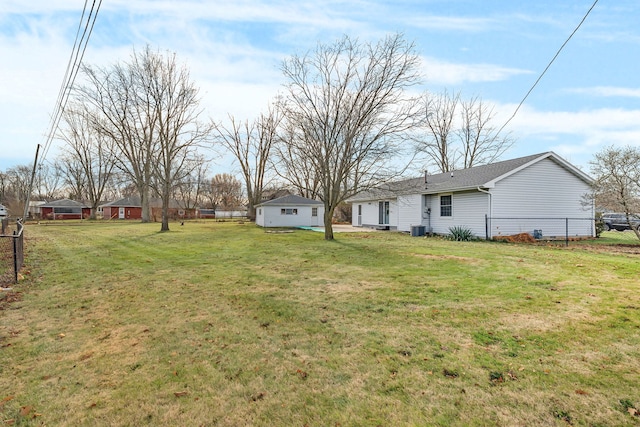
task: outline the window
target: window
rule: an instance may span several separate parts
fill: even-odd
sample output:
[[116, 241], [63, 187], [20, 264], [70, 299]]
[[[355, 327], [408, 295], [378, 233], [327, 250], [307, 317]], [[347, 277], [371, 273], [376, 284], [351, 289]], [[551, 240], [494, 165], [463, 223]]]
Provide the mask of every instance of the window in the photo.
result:
[[262, 215], [262, 212], [260, 207], [258, 210], [258, 215]]
[[82, 208], [78, 207], [54, 207], [53, 211], [57, 214], [81, 214], [82, 212]]
[[317, 217], [318, 215], [318, 208], [316, 207], [312, 207], [312, 217]]
[[450, 195], [442, 195], [444, 196], [440, 196], [440, 216], [445, 217], [451, 217], [452, 215], [452, 196]]
[[297, 208], [282, 208], [281, 211], [281, 215], [297, 215], [298, 213], [298, 212]]

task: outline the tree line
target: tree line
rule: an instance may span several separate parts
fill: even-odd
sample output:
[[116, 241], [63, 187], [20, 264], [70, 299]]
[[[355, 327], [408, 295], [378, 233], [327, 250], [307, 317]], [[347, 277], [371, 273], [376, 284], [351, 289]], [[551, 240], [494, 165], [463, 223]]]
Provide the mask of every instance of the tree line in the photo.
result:
[[[492, 107], [477, 97], [465, 100], [460, 94], [419, 92], [422, 79], [419, 57], [413, 45], [397, 33], [371, 43], [344, 37], [333, 43], [321, 44], [303, 55], [293, 55], [282, 62], [283, 89], [262, 114], [253, 119], [238, 119], [231, 115], [223, 120], [208, 119], [200, 105], [199, 91], [185, 66], [179, 64], [175, 55], [146, 48], [132, 53], [129, 59], [106, 67], [83, 66], [83, 81], [74, 88], [56, 138], [65, 142], [61, 155], [50, 166], [38, 165], [37, 195], [50, 200], [63, 186], [70, 198], [83, 199], [96, 208], [100, 202], [118, 195], [136, 194], [141, 197], [143, 221], [150, 221], [149, 200], [159, 196], [163, 207], [161, 231], [169, 230], [169, 200], [178, 199], [188, 208], [246, 203], [250, 217], [255, 218], [255, 206], [263, 201], [265, 190], [270, 187], [287, 187], [294, 193], [324, 202], [325, 239], [333, 240], [332, 219], [336, 208], [352, 195], [403, 176], [411, 165], [424, 164], [437, 173], [494, 162], [515, 142], [510, 135], [498, 133]], [[28, 167], [19, 166], [0, 174], [0, 199], [26, 200]], [[211, 158], [202, 153], [211, 150], [232, 154], [241, 180], [226, 173], [207, 178]]]

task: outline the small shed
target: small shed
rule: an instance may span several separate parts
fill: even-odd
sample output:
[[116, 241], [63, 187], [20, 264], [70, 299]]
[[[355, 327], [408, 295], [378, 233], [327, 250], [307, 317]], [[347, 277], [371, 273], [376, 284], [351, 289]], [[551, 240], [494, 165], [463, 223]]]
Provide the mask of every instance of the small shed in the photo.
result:
[[68, 199], [62, 199], [40, 205], [40, 211], [43, 219], [61, 220], [70, 219], [85, 219], [90, 217], [91, 212], [91, 208], [85, 204], [80, 202]]
[[324, 215], [324, 206], [323, 202], [294, 195], [289, 195], [264, 202], [255, 206], [256, 214], [256, 224], [263, 227], [300, 227], [305, 226], [309, 227], [322, 226]]

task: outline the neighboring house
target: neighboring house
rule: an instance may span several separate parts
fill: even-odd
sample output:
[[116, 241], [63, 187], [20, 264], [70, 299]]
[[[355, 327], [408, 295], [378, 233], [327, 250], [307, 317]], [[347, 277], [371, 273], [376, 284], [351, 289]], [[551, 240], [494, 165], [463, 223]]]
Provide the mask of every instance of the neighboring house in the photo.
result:
[[83, 203], [68, 199], [62, 199], [40, 205], [40, 212], [43, 219], [59, 220], [72, 219], [86, 219], [90, 217], [91, 212], [91, 208], [87, 205]]
[[567, 231], [569, 236], [593, 236], [595, 231], [593, 222], [594, 206], [584, 206], [584, 195], [591, 193], [592, 178], [551, 151], [538, 154], [476, 167], [391, 183], [372, 190], [358, 194], [347, 201], [352, 204], [352, 225], [357, 226], [413, 232], [414, 226], [423, 227], [428, 233], [449, 234], [449, 227], [468, 227], [477, 237], [490, 238], [527, 232], [537, 236], [564, 236]]
[[256, 224], [263, 227], [278, 227], [323, 226], [324, 208], [323, 202], [310, 199], [295, 195], [289, 195], [264, 202], [255, 206], [256, 212]]
[[101, 205], [102, 211], [103, 219], [141, 219], [142, 215], [141, 200], [139, 196], [133, 196], [131, 197], [127, 197]]
[[[101, 205], [103, 218], [106, 219], [142, 219], [142, 209], [141, 198], [138, 196], [131, 196]], [[173, 219], [179, 219], [196, 217], [196, 209], [185, 209], [180, 206], [177, 201], [171, 200], [169, 204], [169, 217]], [[153, 198], [150, 202], [150, 213], [152, 221], [159, 221], [162, 217], [162, 203], [160, 199]]]
[[28, 217], [31, 218], [41, 219], [42, 217], [41, 206], [46, 204], [48, 202], [42, 201], [30, 201], [29, 204], [28, 213]]

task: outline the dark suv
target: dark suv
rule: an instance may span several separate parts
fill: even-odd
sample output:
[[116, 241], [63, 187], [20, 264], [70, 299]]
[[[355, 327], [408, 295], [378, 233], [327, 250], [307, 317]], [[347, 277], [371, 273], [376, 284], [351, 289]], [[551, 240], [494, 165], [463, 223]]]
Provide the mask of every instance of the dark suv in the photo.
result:
[[632, 227], [636, 229], [640, 226], [640, 217], [631, 213], [627, 221], [627, 216], [623, 213], [609, 213], [603, 215], [602, 220], [604, 224], [606, 230], [615, 230], [619, 231], [630, 230]]

